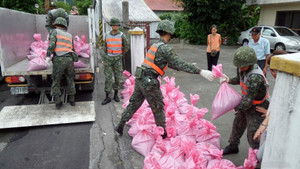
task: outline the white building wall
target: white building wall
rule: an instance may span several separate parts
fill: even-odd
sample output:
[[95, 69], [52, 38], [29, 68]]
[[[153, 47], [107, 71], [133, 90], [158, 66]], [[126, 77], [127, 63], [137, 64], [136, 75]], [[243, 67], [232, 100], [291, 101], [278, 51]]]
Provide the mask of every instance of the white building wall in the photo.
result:
[[[300, 61], [300, 53], [293, 53], [295, 54], [290, 54], [278, 56], [273, 56], [270, 67], [277, 69], [279, 69], [276, 80], [269, 108], [270, 115], [270, 119], [269, 124], [267, 128], [267, 135], [261, 169], [300, 169], [300, 152], [299, 154], [300, 147], [300, 122], [300, 75], [298, 69]], [[293, 74], [286, 73], [279, 70], [284, 70], [287, 72], [293, 72]], [[276, 58], [278, 59], [276, 63]]]
[[263, 25], [274, 26], [275, 24], [276, 19], [276, 15], [277, 11], [285, 11], [300, 10], [300, 2], [298, 3], [292, 3], [280, 4], [262, 5], [261, 8], [261, 12], [259, 21], [258, 25]]
[[300, 2], [300, 0], [246, 0], [246, 5], [259, 5], [270, 4], [285, 3], [291, 3]]

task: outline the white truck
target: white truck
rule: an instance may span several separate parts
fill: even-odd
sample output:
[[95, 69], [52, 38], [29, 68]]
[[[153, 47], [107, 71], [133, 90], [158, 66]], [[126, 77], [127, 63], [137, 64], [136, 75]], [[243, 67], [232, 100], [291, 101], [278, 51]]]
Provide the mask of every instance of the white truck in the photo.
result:
[[[45, 21], [46, 15], [36, 15], [4, 8], [0, 8], [0, 54], [1, 72], [10, 90], [11, 94], [15, 95], [26, 94], [33, 92], [40, 95], [39, 103], [35, 105], [15, 105], [3, 107], [0, 113], [0, 129], [11, 128], [49, 125], [95, 121], [95, 105], [94, 101], [76, 102], [76, 106], [72, 106], [66, 104], [59, 110], [55, 109], [55, 104], [49, 104], [51, 99], [50, 92], [52, 81], [51, 77], [52, 71], [52, 65], [45, 70], [27, 71], [29, 60], [27, 56], [30, 52], [30, 44], [36, 40], [32, 37], [36, 33], [40, 33], [44, 42], [48, 33], [45, 27]], [[88, 66], [84, 68], [75, 69], [76, 76], [75, 79], [76, 89], [93, 91], [94, 87], [94, 76], [96, 64], [99, 53], [96, 49], [95, 40], [98, 21], [94, 19], [96, 15], [93, 9], [88, 9], [89, 16], [70, 15], [70, 21], [68, 30], [73, 36], [77, 35], [80, 36], [85, 35], [87, 43], [90, 45], [90, 59], [78, 58]], [[63, 91], [62, 100], [67, 103], [66, 82], [62, 82], [61, 86]]]
[[[29, 61], [26, 56], [30, 53], [30, 44], [36, 40], [32, 37], [36, 33], [41, 34], [43, 42], [45, 41], [48, 33], [45, 27], [45, 23], [46, 15], [38, 15], [21, 12], [4, 8], [0, 8], [0, 18], [1, 22], [0, 27], [0, 53], [1, 73], [10, 89], [11, 94], [15, 95], [18, 94], [27, 94], [31, 92], [34, 92], [41, 95], [39, 103], [43, 103], [46, 95], [49, 99], [49, 93], [52, 81], [51, 79], [52, 67], [49, 67], [45, 70], [27, 71]], [[68, 30], [73, 36], [78, 35], [85, 35], [87, 41], [90, 45], [90, 59], [79, 58], [87, 65], [87, 68], [83, 68], [75, 69], [76, 76], [75, 78], [76, 90], [86, 90], [93, 91], [94, 87], [94, 82], [95, 60], [97, 60], [95, 43], [93, 37], [95, 37], [95, 26], [92, 14], [94, 15], [93, 9], [89, 9], [89, 16], [70, 15], [70, 22]], [[62, 88], [65, 88], [66, 83], [62, 82]]]

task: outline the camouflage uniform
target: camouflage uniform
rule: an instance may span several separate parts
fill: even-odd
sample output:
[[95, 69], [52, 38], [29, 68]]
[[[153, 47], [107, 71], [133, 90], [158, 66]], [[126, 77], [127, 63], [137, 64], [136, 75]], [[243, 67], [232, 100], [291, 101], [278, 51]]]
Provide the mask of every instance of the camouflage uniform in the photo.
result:
[[[247, 134], [248, 142], [252, 148], [257, 149], [259, 148], [259, 141], [253, 139], [254, 135], [256, 131], [259, 127], [264, 118], [260, 112], [256, 111], [256, 106], [262, 107], [267, 109], [269, 105], [269, 100], [267, 99], [262, 102], [263, 103], [257, 104], [252, 103], [255, 100], [262, 100], [266, 97], [267, 87], [268, 86], [263, 75], [255, 73], [247, 74], [254, 69], [258, 69], [261, 71], [257, 64], [252, 64], [250, 64], [250, 68], [247, 71], [243, 72], [240, 71], [239, 68], [237, 70], [237, 77], [230, 79], [229, 83], [235, 85], [239, 84], [244, 77], [248, 75], [247, 81], [244, 84], [248, 87], [247, 92], [243, 97], [241, 103], [235, 108], [236, 112], [236, 115], [233, 123], [232, 130], [229, 140], [230, 145], [239, 145], [240, 139], [247, 127]], [[239, 63], [236, 61], [234, 61], [236, 66], [239, 67], [244, 67], [243, 63]], [[239, 51], [243, 50], [247, 51], [250, 47], [243, 47], [236, 50]], [[244, 57], [242, 52], [237, 57]], [[257, 62], [253, 60], [254, 63]], [[237, 66], [241, 64], [242, 66]], [[243, 59], [246, 60], [248, 59]]]
[[55, 22], [56, 18], [61, 17], [63, 17], [67, 22], [67, 27], [69, 24], [69, 16], [65, 10], [61, 8], [57, 8], [59, 9], [54, 9], [49, 11], [46, 17], [46, 24], [45, 26], [49, 33], [56, 28], [54, 27], [53, 23]]
[[[120, 85], [120, 79], [121, 73], [123, 69], [122, 64], [122, 60], [123, 54], [127, 52], [129, 48], [128, 42], [125, 34], [117, 29], [120, 27], [114, 27], [113, 26], [120, 26], [120, 22], [119, 19], [115, 18], [111, 18], [110, 25], [114, 28], [113, 29], [112, 31], [108, 32], [105, 37], [105, 44], [103, 48], [103, 56], [104, 66], [105, 82], [105, 86], [104, 90], [106, 94], [106, 96], [102, 104], [103, 105], [107, 104], [107, 103], [111, 102], [109, 95], [112, 89], [113, 88], [115, 92], [114, 95], [114, 101], [119, 102], [118, 92]], [[112, 87], [112, 84], [113, 74], [114, 76], [115, 81]]]
[[[123, 54], [127, 52], [129, 48], [129, 45], [125, 34], [124, 34], [120, 31], [116, 34], [112, 34], [112, 31], [110, 31], [109, 34], [112, 35], [122, 34], [122, 47], [123, 53], [117, 56], [112, 56], [114, 57], [108, 56], [107, 49], [107, 43], [105, 40], [105, 44], [103, 48], [104, 54], [104, 56], [102, 57], [105, 64], [104, 68], [105, 80], [105, 86], [104, 90], [106, 93], [110, 93], [112, 91], [112, 87], [115, 90], [119, 90], [120, 82], [120, 77], [123, 69], [122, 64], [122, 60]], [[115, 82], [113, 87], [112, 85], [112, 77], [114, 74]]]
[[[156, 125], [165, 128], [165, 116], [164, 107], [163, 96], [160, 89], [160, 84], [157, 78], [159, 75], [155, 70], [150, 68], [146, 68], [142, 66], [141, 68], [137, 68], [136, 73], [135, 88], [133, 93], [130, 99], [130, 103], [123, 112], [122, 117], [120, 123], [124, 123], [129, 120], [130, 120], [133, 115], [139, 108], [142, 104], [145, 99], [147, 100], [151, 108], [155, 118]], [[186, 62], [181, 58], [176, 55], [173, 49], [166, 44], [163, 39], [160, 39], [158, 43], [162, 42], [163, 44], [158, 47], [155, 57], [155, 65], [162, 69], [167, 66], [176, 70], [183, 71], [194, 74], [200, 74], [201, 69], [197, 67], [192, 64]]]
[[167, 20], [163, 20], [158, 24], [156, 32], [160, 34], [161, 38], [158, 42], [153, 44], [148, 51], [148, 52], [141, 67], [137, 67], [135, 75], [135, 88], [133, 93], [130, 99], [130, 103], [123, 112], [122, 117], [119, 123], [115, 128], [115, 131], [122, 135], [125, 122], [129, 120], [142, 104], [145, 99], [147, 100], [152, 110], [155, 120], [157, 126], [163, 127], [165, 131], [163, 137], [164, 139], [167, 135], [165, 128], [165, 117], [163, 97], [162, 93], [160, 89], [160, 84], [157, 78], [159, 76], [164, 76], [164, 70], [168, 67], [179, 71], [183, 71], [194, 74], [199, 74], [207, 79], [211, 81], [213, 80], [213, 75], [210, 71], [202, 70], [194, 65], [186, 62], [183, 59], [176, 55], [173, 49], [167, 45], [165, 40], [170, 40], [171, 36], [174, 32], [174, 27], [172, 23]]
[[70, 101], [70, 102], [74, 102], [74, 96], [76, 93], [75, 85], [74, 80], [75, 75], [74, 66], [73, 62], [74, 62], [78, 61], [78, 57], [74, 50], [73, 39], [72, 40], [72, 51], [60, 56], [57, 55], [57, 52], [55, 52], [57, 45], [56, 43], [58, 39], [57, 38], [58, 31], [66, 32], [68, 34], [64, 29], [54, 29], [51, 33], [49, 37], [50, 40], [48, 49], [47, 50], [47, 58], [48, 56], [49, 58], [52, 53], [54, 55], [52, 59], [53, 64], [52, 75], [52, 79], [51, 94], [55, 99], [56, 104], [60, 103], [61, 87], [60, 85], [62, 76], [64, 75], [66, 79], [67, 83], [67, 94], [69, 95]]

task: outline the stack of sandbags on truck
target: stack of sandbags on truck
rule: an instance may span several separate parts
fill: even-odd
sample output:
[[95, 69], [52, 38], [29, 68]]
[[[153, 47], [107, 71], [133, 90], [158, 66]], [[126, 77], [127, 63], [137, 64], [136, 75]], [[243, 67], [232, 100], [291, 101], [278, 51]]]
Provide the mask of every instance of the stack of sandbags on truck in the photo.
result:
[[[90, 55], [90, 47], [88, 43], [86, 43], [86, 36], [84, 35], [81, 36], [82, 39], [78, 38], [80, 37], [76, 35], [74, 39], [76, 40], [73, 41], [74, 45], [75, 51], [80, 57], [84, 58], [89, 59]], [[86, 65], [80, 60], [77, 61], [79, 62], [74, 62], [74, 68], [85, 68], [88, 66]]]
[[27, 71], [40, 70], [48, 69], [47, 68], [47, 64], [45, 60], [46, 59], [46, 55], [48, 46], [48, 41], [44, 41], [44, 43], [41, 39], [41, 34], [34, 34], [33, 36], [36, 41], [31, 43], [30, 48], [31, 50], [29, 55], [27, 55], [27, 57], [30, 61], [29, 62]]
[[[153, 114], [151, 108], [146, 100], [133, 116], [126, 124], [130, 127], [128, 134], [133, 137], [131, 146], [139, 153], [145, 157], [143, 169], [151, 169], [156, 168], [165, 169], [169, 168], [180, 169], [210, 169], [221, 168], [232, 169], [236, 168], [243, 169], [254, 169], [257, 163], [256, 156], [257, 150], [249, 149], [249, 157], [244, 161], [244, 166], [236, 167], [230, 160], [222, 159], [223, 150], [220, 149], [220, 138], [221, 136], [212, 122], [202, 118], [208, 112], [208, 108], [199, 108], [195, 106], [200, 97], [196, 94], [194, 95], [190, 94], [190, 103], [185, 97], [184, 93], [180, 92], [179, 86], [176, 86], [174, 77], [170, 78], [166, 77], [162, 80], [166, 81], [160, 88], [164, 97], [166, 126], [167, 138], [163, 140], [161, 136], [164, 132], [162, 127], [156, 126]], [[123, 105], [124, 109], [129, 103], [129, 99], [133, 92], [134, 86], [134, 77], [127, 72], [123, 72], [127, 79], [124, 84], [124, 89], [122, 93], [124, 103]]]
[[[47, 65], [46, 60], [45, 62], [48, 47], [49, 41], [47, 40], [43, 42], [41, 36], [41, 34], [34, 34], [33, 37], [36, 41], [31, 43], [30, 48], [30, 54], [26, 57], [30, 60], [29, 62], [27, 71], [42, 70], [47, 69]], [[87, 59], [89, 59], [90, 55], [90, 48], [88, 43], [86, 43], [86, 38], [85, 36], [81, 36], [81, 40], [76, 34], [75, 38], [74, 43], [75, 52], [81, 57]], [[76, 61], [78, 62], [74, 62], [74, 68], [86, 68], [87, 66], [85, 63], [80, 60]], [[47, 39], [49, 39], [49, 35], [47, 35]]]

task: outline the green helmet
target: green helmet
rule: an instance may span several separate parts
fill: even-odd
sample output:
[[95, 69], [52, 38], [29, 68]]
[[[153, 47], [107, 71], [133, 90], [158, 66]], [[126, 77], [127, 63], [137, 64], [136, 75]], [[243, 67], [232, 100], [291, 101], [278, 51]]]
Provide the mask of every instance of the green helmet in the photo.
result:
[[66, 13], [64, 9], [62, 8], [57, 8], [59, 9], [55, 9], [54, 14], [55, 17], [62, 17], [66, 15]]
[[251, 65], [254, 65], [257, 61], [257, 57], [255, 52], [254, 49], [248, 46], [243, 46], [239, 48], [235, 51], [233, 63], [236, 67], [243, 67]]
[[120, 20], [117, 18], [113, 17], [112, 19], [111, 17], [110, 24], [112, 26], [120, 26]]
[[54, 25], [61, 25], [67, 28], [67, 23], [66, 19], [63, 18], [63, 17], [59, 17], [55, 20]]
[[171, 21], [167, 20], [163, 20], [158, 24], [156, 32], [162, 31], [172, 34], [174, 33], [174, 25]]

